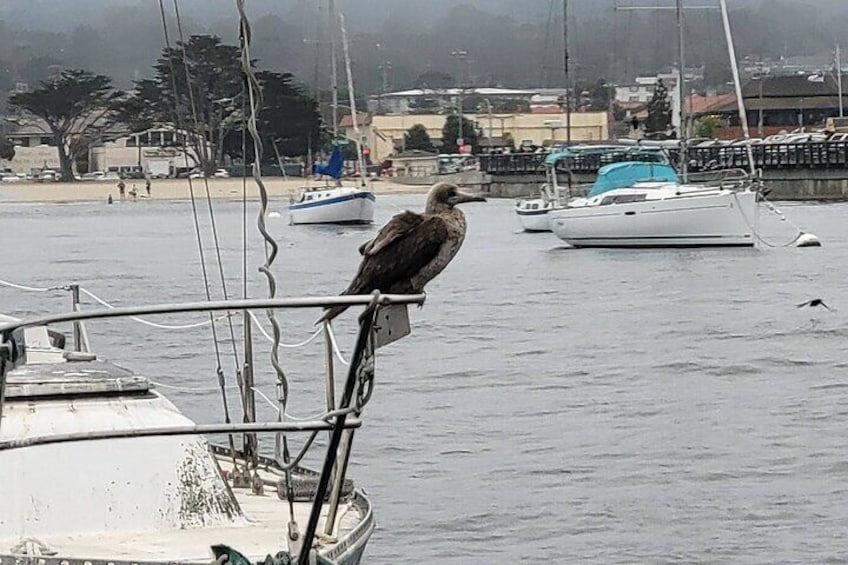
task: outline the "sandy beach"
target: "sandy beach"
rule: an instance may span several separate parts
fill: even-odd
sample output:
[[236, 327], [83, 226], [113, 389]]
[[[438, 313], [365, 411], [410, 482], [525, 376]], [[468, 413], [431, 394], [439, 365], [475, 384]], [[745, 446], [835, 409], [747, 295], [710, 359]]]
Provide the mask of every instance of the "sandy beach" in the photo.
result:
[[[116, 181], [91, 181], [71, 183], [50, 182], [46, 183], [0, 183], [0, 202], [35, 203], [47, 203], [107, 201], [109, 194], [117, 201], [119, 197]], [[243, 188], [242, 178], [214, 179], [196, 179], [191, 181], [195, 196], [205, 198], [207, 186], [212, 199], [242, 200]], [[162, 179], [152, 181], [150, 199], [159, 200], [190, 200], [189, 180], [185, 179]], [[270, 197], [279, 198], [297, 194], [300, 188], [307, 185], [317, 187], [323, 184], [302, 179], [285, 179], [274, 177], [263, 179]], [[370, 180], [367, 187], [376, 194], [415, 194], [426, 193], [430, 186], [410, 186], [384, 181]], [[136, 186], [139, 200], [147, 199], [143, 180], [126, 180], [127, 199], [134, 184]], [[248, 198], [252, 200], [258, 199], [258, 188], [251, 178], [247, 180]]]

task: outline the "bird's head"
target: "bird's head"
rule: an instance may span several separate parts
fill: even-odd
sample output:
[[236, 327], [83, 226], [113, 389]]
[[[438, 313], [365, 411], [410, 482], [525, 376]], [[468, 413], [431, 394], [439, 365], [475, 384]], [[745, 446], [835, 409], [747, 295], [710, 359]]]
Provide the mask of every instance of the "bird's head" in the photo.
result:
[[485, 202], [485, 198], [460, 192], [458, 187], [453, 184], [445, 182], [438, 182], [429, 190], [426, 208], [426, 213], [436, 213], [450, 210], [457, 205], [466, 202]]

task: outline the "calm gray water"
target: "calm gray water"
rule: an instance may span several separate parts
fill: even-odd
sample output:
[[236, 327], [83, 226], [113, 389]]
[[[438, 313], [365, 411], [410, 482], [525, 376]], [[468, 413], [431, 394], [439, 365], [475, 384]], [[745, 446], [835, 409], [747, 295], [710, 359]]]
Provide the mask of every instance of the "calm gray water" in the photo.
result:
[[[562, 249], [553, 236], [518, 234], [509, 201], [467, 205], [470, 231], [460, 256], [428, 289], [428, 305], [412, 311], [413, 335], [379, 352], [376, 390], [357, 438], [351, 473], [374, 500], [379, 526], [367, 553], [370, 563], [486, 563], [527, 562], [658, 563], [848, 563], [848, 362], [845, 287], [848, 241], [845, 205], [792, 205], [784, 208], [794, 221], [818, 234], [826, 245], [820, 249], [604, 251]], [[204, 297], [189, 204], [140, 202], [114, 205], [1, 205], [2, 278], [45, 287], [74, 280], [117, 305], [200, 299]], [[213, 388], [215, 362], [208, 328], [184, 332], [153, 331], [131, 322], [111, 322], [89, 326], [100, 354], [165, 384]], [[270, 222], [282, 245], [277, 271], [283, 295], [326, 294], [343, 289], [359, 262], [355, 248], [377, 228], [293, 228], [282, 218]], [[292, 413], [315, 413], [321, 398], [321, 345], [303, 350], [283, 352], [292, 383]], [[216, 204], [231, 292], [241, 294], [241, 209], [235, 202]], [[66, 296], [0, 290], [0, 310], [21, 316], [65, 308]], [[221, 419], [220, 397], [213, 390], [168, 393], [188, 415], [206, 422]], [[285, 341], [296, 342], [309, 335], [315, 314], [299, 312], [284, 319]], [[424, 197], [381, 197], [379, 224], [401, 207], [419, 208]], [[263, 294], [258, 236], [251, 226], [251, 294]], [[795, 308], [794, 304], [820, 296], [838, 312]], [[765, 230], [784, 242], [793, 235], [788, 226], [772, 221]], [[339, 324], [340, 339], [350, 348], [352, 324]], [[223, 365], [231, 375], [232, 359], [226, 354]], [[269, 372], [262, 387], [271, 393]]]

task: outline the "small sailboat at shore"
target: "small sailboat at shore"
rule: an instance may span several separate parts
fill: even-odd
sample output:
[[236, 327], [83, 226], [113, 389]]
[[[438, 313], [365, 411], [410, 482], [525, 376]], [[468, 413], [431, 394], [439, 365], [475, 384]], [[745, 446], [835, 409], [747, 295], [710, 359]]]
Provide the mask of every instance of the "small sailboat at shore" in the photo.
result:
[[[339, 186], [307, 187], [302, 189], [298, 197], [289, 204], [290, 223], [294, 225], [303, 224], [368, 224], [373, 222], [376, 198], [372, 192], [354, 187]], [[326, 176], [334, 182], [340, 182], [344, 166], [344, 159], [338, 143], [334, 148], [327, 163], [313, 165], [313, 173]]]
[[[359, 173], [363, 188], [366, 172], [360, 140], [361, 133], [358, 124], [349, 52], [343, 15], [339, 14], [337, 22], [334, 1], [329, 4], [332, 72], [333, 116], [332, 133], [333, 149], [327, 163], [313, 165], [313, 173], [329, 177], [336, 185], [317, 188], [307, 187], [301, 190], [299, 196], [289, 204], [290, 221], [291, 225], [306, 224], [371, 224], [373, 220], [376, 198], [373, 192], [356, 187], [342, 187], [341, 180], [344, 170], [344, 158], [339, 144], [351, 141], [356, 148]], [[354, 134], [349, 140], [341, 138], [338, 131], [337, 117], [339, 104], [336, 65], [335, 33], [337, 24], [341, 33]]]

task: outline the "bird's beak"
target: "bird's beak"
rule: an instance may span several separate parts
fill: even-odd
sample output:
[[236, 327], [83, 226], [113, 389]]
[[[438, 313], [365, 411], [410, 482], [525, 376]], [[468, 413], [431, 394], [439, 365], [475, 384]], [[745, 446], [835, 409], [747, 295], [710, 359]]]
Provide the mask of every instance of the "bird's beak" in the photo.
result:
[[457, 192], [456, 196], [453, 196], [448, 199], [448, 203], [453, 206], [467, 202], [484, 202], [487, 200], [481, 196], [473, 195]]

